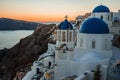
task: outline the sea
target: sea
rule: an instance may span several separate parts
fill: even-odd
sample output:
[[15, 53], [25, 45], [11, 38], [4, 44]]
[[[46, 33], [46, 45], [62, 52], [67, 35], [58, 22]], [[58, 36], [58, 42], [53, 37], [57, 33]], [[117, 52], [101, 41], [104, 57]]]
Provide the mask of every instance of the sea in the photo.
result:
[[5, 48], [9, 48], [8, 49], [12, 47], [20, 41], [20, 39], [27, 37], [27, 36], [32, 34], [34, 31], [35, 30], [14, 30], [16, 31], [12, 30], [10, 31], [0, 31], [0, 50]]
[[[5, 48], [9, 48], [8, 49], [12, 47], [20, 41], [20, 39], [27, 37], [27, 36], [32, 34], [34, 31], [35, 30], [10, 30], [6, 31], [0, 31], [0, 50]], [[47, 25], [52, 24], [59, 24], [59, 22], [45, 22], [42, 24], [49, 24]], [[39, 23], [41, 23], [40, 21]]]

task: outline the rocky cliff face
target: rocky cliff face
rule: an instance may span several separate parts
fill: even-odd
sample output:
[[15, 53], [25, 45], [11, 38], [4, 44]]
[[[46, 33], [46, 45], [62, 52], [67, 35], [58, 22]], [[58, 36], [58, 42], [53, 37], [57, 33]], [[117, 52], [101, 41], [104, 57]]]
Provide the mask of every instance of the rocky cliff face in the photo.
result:
[[114, 35], [114, 37], [112, 41], [112, 45], [116, 47], [120, 48], [120, 35]]
[[13, 80], [13, 79], [15, 76], [17, 71], [20, 71], [27, 72], [28, 69], [29, 71], [31, 64], [32, 66], [32, 62], [38, 58], [39, 56], [40, 55], [44, 53], [45, 51], [46, 53], [47, 47], [47, 46], [49, 39], [50, 36], [55, 29], [55, 25], [53, 24], [49, 25], [47, 25], [41, 26], [36, 29], [32, 35], [27, 36], [27, 37], [20, 40], [20, 42], [10, 49], [5, 49], [1, 51], [0, 51], [1, 53], [0, 54], [3, 54], [0, 57], [1, 57], [0, 62], [0, 74], [3, 80]]

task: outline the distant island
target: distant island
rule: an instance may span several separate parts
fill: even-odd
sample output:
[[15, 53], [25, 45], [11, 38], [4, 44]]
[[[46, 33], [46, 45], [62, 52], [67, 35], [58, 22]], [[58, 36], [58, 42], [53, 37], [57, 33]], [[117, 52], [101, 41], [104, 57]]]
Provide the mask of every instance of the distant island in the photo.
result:
[[45, 24], [35, 22], [31, 22], [22, 20], [19, 20], [7, 18], [0, 18], [0, 30], [35, 30], [37, 26], [40, 26]]

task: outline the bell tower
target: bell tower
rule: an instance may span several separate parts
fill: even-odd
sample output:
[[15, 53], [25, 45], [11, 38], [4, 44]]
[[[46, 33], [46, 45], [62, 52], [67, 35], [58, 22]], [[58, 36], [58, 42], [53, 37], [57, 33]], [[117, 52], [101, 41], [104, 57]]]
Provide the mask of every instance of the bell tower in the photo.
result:
[[55, 55], [55, 60], [57, 63], [58, 59], [62, 58], [66, 59], [70, 59], [70, 57], [72, 53], [69, 53], [69, 51], [73, 51], [75, 46], [75, 39], [74, 41], [75, 32], [73, 28], [73, 25], [66, 19], [69, 17], [65, 16], [65, 20], [58, 25], [57, 33], [56, 46], [56, 55], [55, 53], [56, 57]]

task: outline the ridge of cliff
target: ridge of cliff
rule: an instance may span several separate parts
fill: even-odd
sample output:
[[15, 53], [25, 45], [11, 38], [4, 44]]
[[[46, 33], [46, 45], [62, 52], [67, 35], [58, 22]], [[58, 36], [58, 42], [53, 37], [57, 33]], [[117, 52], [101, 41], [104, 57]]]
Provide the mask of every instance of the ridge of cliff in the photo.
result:
[[44, 25], [44, 24], [36, 22], [32, 22], [28, 21], [20, 20], [8, 18], [0, 18], [0, 30], [35, 30], [37, 26], [39, 26]]

